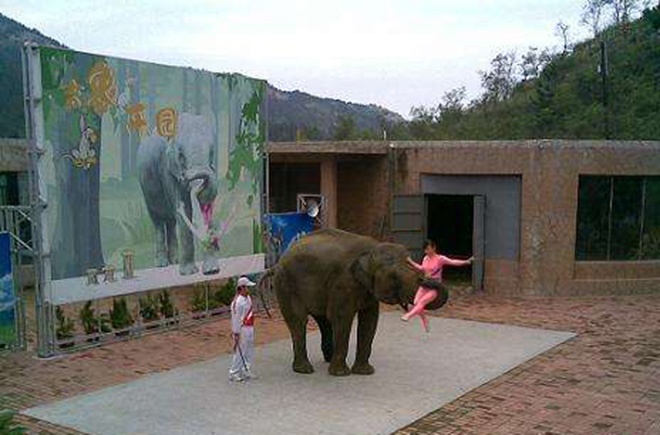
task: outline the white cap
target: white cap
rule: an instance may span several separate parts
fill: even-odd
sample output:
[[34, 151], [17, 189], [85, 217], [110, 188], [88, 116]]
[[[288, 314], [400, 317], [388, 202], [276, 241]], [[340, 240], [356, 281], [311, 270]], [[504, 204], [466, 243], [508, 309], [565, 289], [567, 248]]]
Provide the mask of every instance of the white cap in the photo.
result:
[[237, 282], [237, 288], [244, 287], [252, 287], [257, 285], [246, 277], [243, 276], [239, 278]]

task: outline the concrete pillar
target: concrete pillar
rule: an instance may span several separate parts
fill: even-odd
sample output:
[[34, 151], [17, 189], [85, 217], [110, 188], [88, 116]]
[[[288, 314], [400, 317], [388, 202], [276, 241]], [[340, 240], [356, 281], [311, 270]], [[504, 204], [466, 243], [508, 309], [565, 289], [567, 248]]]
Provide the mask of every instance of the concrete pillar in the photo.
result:
[[327, 157], [321, 163], [321, 194], [324, 195], [326, 201], [325, 208], [325, 217], [326, 227], [337, 228], [337, 167], [336, 162], [333, 157]]

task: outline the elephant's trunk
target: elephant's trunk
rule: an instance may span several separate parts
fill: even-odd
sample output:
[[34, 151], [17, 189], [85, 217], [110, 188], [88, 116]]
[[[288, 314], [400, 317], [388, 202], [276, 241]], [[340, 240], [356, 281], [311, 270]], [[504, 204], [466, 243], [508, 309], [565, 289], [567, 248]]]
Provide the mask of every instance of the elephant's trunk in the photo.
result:
[[213, 215], [213, 206], [217, 191], [213, 177], [215, 175], [210, 169], [203, 169], [199, 170], [190, 170], [186, 172], [186, 180], [189, 184], [190, 188], [191, 198], [194, 207], [198, 209], [203, 218], [205, 226], [209, 228]]

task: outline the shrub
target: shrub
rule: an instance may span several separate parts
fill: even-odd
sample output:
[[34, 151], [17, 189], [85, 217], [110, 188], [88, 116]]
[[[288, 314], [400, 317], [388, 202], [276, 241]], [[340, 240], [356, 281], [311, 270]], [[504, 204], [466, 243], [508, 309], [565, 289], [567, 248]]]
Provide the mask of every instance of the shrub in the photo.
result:
[[214, 293], [213, 298], [219, 305], [229, 306], [234, 298], [236, 291], [236, 282], [233, 278], [229, 278], [223, 286]]
[[140, 314], [143, 320], [147, 322], [158, 320], [160, 317], [159, 310], [160, 312], [160, 306], [158, 296], [154, 295], [150, 295], [139, 299], [140, 309]]
[[[92, 308], [92, 301], [88, 301], [80, 311], [79, 316], [80, 320], [87, 335], [94, 334], [100, 332], [105, 333], [111, 331], [110, 324], [110, 320], [106, 314], [96, 315], [94, 308]], [[100, 331], [98, 330], [100, 325]]]
[[2, 410], [0, 413], [0, 435], [21, 435], [27, 433], [27, 429], [21, 426], [17, 423], [13, 421], [16, 412], [11, 410]]
[[206, 309], [206, 301], [205, 292], [198, 288], [194, 290], [194, 291], [192, 296], [190, 300], [191, 310], [194, 312], [204, 312]]
[[169, 294], [166, 290], [163, 290], [159, 297], [160, 307], [160, 311], [161, 315], [165, 318], [171, 318], [175, 316], [178, 312], [174, 306], [172, 302], [171, 298]]
[[110, 312], [111, 323], [113, 328], [119, 330], [124, 329], [132, 325], [134, 321], [129, 311], [127, 301], [125, 298], [119, 298], [117, 299], [113, 299], [113, 307]]
[[66, 316], [64, 312], [60, 306], [56, 306], [56, 316], [57, 324], [56, 335], [58, 340], [65, 340], [73, 337], [73, 333], [75, 326], [73, 320]]

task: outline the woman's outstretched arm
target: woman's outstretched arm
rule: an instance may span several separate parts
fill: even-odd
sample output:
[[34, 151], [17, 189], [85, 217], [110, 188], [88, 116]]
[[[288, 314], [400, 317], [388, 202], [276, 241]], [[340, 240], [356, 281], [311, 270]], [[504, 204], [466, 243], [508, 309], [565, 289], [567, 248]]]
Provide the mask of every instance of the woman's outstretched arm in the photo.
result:
[[470, 265], [473, 261], [474, 257], [470, 257], [469, 259], [465, 260], [453, 259], [445, 256], [441, 256], [442, 261], [444, 265], [455, 266], [465, 266]]

